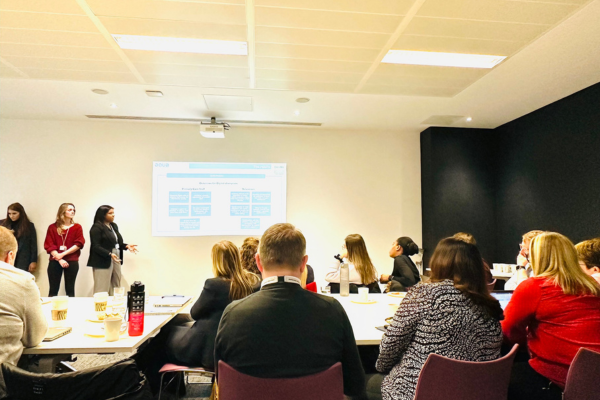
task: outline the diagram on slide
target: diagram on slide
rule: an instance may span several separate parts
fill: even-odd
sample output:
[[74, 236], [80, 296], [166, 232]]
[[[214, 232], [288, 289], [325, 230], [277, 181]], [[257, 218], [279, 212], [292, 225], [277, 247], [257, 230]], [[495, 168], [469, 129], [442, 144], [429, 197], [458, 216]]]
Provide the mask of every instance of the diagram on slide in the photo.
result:
[[158, 162], [153, 162], [152, 214], [152, 236], [191, 236], [232, 235], [259, 236], [272, 224], [286, 222], [286, 163], [253, 163]]

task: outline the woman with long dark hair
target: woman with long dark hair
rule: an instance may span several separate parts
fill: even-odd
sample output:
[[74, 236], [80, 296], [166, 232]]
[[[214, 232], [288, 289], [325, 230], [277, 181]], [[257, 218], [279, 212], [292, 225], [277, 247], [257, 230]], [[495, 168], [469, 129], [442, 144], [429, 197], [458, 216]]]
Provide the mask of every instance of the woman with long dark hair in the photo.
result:
[[502, 317], [502, 310], [498, 301], [488, 293], [484, 275], [484, 268], [481, 256], [476, 246], [449, 237], [439, 242], [430, 261], [431, 275], [431, 283], [418, 283], [408, 293], [401, 303], [381, 342], [380, 354], [376, 364], [377, 371], [387, 374], [383, 379], [381, 390], [384, 399], [412, 400], [414, 396], [419, 374], [429, 354], [433, 353], [452, 358], [468, 361], [490, 361], [499, 357], [502, 340], [500, 321]]
[[9, 205], [7, 209], [7, 217], [0, 224], [13, 232], [18, 242], [18, 250], [14, 266], [22, 270], [32, 273], [36, 270], [38, 254], [36, 231], [33, 223], [29, 219], [22, 205], [18, 202]]
[[57, 296], [63, 273], [65, 277], [65, 290], [68, 297], [75, 297], [75, 283], [79, 268], [79, 257], [85, 242], [81, 225], [75, 223], [74, 218], [76, 211], [75, 206], [71, 203], [64, 203], [59, 206], [55, 223], [51, 224], [48, 228], [44, 244], [44, 247], [50, 257], [47, 273], [49, 280], [49, 297]]
[[115, 216], [114, 207], [107, 205], [102, 205], [97, 210], [94, 217], [94, 222], [90, 232], [91, 246], [90, 253], [87, 265], [93, 268], [94, 283], [94, 293], [103, 292], [108, 292], [112, 296], [114, 287], [120, 287], [121, 281], [121, 269], [123, 257], [123, 251], [128, 250], [135, 254], [137, 251], [137, 245], [129, 244], [125, 244], [116, 224], [114, 221]]

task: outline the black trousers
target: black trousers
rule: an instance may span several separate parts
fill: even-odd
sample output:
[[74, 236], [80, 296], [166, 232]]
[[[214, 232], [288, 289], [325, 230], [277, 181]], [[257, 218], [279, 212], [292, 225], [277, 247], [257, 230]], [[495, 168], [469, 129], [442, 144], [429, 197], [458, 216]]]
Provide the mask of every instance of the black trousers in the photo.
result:
[[538, 373], [530, 366], [528, 362], [517, 362], [513, 365], [508, 394], [508, 400], [562, 400], [562, 390], [557, 386], [551, 383], [549, 379]]
[[50, 260], [48, 267], [49, 291], [49, 297], [57, 296], [59, 290], [63, 272], [65, 277], [65, 287], [66, 295], [70, 297], [75, 297], [75, 282], [79, 269], [79, 265], [78, 261], [67, 261], [70, 267], [64, 268], [55, 260]]

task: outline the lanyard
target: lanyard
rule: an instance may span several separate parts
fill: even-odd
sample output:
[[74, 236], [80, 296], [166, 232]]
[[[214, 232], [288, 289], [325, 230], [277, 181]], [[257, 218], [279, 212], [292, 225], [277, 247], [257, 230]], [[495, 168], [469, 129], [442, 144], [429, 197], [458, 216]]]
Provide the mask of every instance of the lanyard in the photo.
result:
[[262, 287], [266, 286], [267, 285], [280, 282], [291, 283], [295, 283], [299, 285], [301, 285], [301, 281], [299, 278], [291, 276], [271, 276], [273, 277], [266, 278], [262, 281], [261, 286]]
[[59, 248], [63, 251], [65, 251], [67, 249], [66, 246], [66, 241], [70, 228], [67, 228], [64, 237], [61, 235], [63, 234], [59, 235], [62, 241], [62, 246]]

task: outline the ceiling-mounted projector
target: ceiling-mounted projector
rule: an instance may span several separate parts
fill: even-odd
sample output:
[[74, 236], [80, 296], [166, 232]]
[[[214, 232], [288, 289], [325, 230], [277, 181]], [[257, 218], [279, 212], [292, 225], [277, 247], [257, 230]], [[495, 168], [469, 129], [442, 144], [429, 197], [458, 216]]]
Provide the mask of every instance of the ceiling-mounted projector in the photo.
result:
[[225, 122], [217, 122], [215, 117], [211, 117], [210, 123], [201, 122], [200, 128], [200, 132], [203, 137], [210, 138], [225, 138], [224, 132], [230, 128], [229, 124]]

